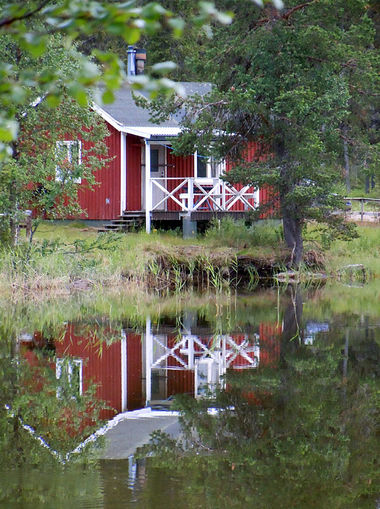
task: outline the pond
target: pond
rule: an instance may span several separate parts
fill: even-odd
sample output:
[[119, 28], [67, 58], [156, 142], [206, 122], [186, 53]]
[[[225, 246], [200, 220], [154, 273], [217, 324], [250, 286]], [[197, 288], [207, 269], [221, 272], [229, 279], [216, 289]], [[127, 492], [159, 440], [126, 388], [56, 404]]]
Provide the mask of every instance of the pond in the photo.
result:
[[[364, 287], [354, 287], [332, 284], [317, 288], [277, 287], [244, 294], [176, 294], [168, 297], [132, 294], [79, 295], [68, 300], [0, 304], [0, 507], [31, 508], [48, 507], [135, 508], [270, 508], [380, 508], [379, 483], [378, 404], [380, 361], [380, 290], [374, 280]], [[107, 442], [101, 432], [116, 419], [142, 408], [152, 408], [151, 412], [180, 412], [180, 435], [155, 434], [149, 445], [122, 459], [107, 459]], [[126, 445], [120, 440], [120, 450]]]

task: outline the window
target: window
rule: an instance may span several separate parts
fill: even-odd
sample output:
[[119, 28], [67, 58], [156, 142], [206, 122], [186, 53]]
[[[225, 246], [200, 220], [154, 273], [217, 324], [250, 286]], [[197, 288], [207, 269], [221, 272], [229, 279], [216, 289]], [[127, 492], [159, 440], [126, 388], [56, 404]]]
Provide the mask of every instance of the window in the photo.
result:
[[56, 171], [56, 180], [61, 181], [66, 181], [72, 178], [74, 183], [81, 183], [81, 178], [75, 175], [78, 171], [78, 167], [81, 163], [81, 141], [77, 140], [72, 140], [68, 141], [56, 141], [56, 158], [57, 162]]
[[156, 174], [159, 170], [159, 149], [151, 149], [151, 173], [155, 172]]
[[198, 178], [219, 178], [221, 174], [225, 171], [225, 160], [217, 160], [213, 157], [209, 157], [209, 158], [196, 154], [195, 159], [195, 176]]
[[199, 178], [205, 177], [205, 179], [208, 175], [207, 174], [208, 158], [206, 158], [202, 156], [197, 155], [197, 177], [201, 177]]
[[57, 394], [57, 398], [61, 398], [68, 397], [75, 398], [80, 395], [82, 395], [83, 389], [82, 376], [83, 362], [81, 359], [65, 358], [56, 358], [56, 377], [58, 381]]

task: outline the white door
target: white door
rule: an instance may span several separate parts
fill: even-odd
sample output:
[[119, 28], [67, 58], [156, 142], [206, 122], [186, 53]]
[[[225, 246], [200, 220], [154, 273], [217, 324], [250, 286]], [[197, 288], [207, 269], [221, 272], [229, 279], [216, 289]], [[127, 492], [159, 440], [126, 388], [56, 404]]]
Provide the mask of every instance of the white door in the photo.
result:
[[[151, 171], [150, 175], [152, 179], [160, 179], [155, 181], [165, 188], [166, 188], [166, 150], [164, 146], [156, 145], [151, 145]], [[153, 183], [152, 188], [152, 207], [156, 210], [166, 210], [166, 201], [163, 201], [165, 194], [158, 186]], [[158, 205], [157, 209], [155, 207]]]

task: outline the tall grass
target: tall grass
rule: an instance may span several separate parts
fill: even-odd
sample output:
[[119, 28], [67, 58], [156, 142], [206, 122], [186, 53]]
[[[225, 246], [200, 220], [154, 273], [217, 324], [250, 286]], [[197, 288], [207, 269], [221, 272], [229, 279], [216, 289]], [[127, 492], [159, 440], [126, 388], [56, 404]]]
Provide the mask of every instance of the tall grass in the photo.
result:
[[249, 247], [273, 247], [282, 242], [282, 227], [272, 221], [264, 221], [257, 223], [247, 225], [244, 220], [234, 220], [229, 217], [224, 219], [214, 221], [206, 232], [205, 239], [209, 244], [216, 246], [227, 246], [242, 249]]

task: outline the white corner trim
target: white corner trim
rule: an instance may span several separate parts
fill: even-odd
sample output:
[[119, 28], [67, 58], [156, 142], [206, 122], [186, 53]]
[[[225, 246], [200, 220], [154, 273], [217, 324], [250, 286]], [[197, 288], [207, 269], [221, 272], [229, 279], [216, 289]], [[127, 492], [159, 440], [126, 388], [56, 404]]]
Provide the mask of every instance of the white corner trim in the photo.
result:
[[121, 216], [126, 208], [127, 202], [127, 189], [126, 191], [127, 181], [126, 183], [127, 178], [126, 171], [127, 173], [126, 162], [126, 135], [124, 132], [120, 132], [120, 191], [120, 214]]

